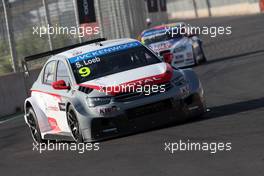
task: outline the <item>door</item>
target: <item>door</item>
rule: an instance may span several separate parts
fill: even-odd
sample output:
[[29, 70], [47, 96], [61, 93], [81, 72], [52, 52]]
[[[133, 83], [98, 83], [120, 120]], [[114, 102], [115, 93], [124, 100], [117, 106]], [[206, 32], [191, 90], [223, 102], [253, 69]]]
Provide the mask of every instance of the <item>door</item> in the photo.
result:
[[42, 77], [42, 83], [39, 87], [38, 90], [32, 91], [32, 96], [35, 96], [39, 106], [44, 113], [47, 118], [48, 123], [50, 127], [50, 133], [70, 132], [70, 130], [68, 126], [66, 115], [66, 103], [68, 99], [69, 93], [70, 95], [69, 90], [56, 90], [52, 87], [52, 83], [58, 80], [63, 80], [68, 84], [70, 84], [70, 80], [66, 65], [63, 62], [59, 61], [52, 61], [48, 63], [47, 63], [44, 69], [44, 71]]

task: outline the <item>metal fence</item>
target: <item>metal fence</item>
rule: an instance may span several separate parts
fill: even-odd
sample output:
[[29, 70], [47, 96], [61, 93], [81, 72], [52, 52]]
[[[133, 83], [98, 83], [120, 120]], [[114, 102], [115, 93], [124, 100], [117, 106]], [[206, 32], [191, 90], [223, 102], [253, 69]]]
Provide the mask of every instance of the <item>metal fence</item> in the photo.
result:
[[[52, 26], [74, 27], [78, 26], [76, 11], [76, 0], [0, 0], [0, 74], [14, 71], [14, 65], [16, 71], [21, 71], [21, 58], [30, 55], [35, 54], [53, 49], [80, 42], [80, 40], [77, 35], [45, 35], [43, 36], [33, 35], [33, 27], [43, 27], [49, 24]], [[154, 26], [168, 21], [168, 16], [166, 12], [147, 13], [146, 0], [94, 0], [96, 13], [97, 23], [100, 28], [101, 32], [99, 35], [83, 37], [82, 40], [87, 40], [98, 37], [105, 37], [110, 39], [128, 37], [136, 38], [147, 26], [145, 21], [147, 17], [151, 17]], [[10, 36], [8, 36], [7, 23], [9, 21], [9, 26]], [[10, 43], [12, 46], [13, 50], [10, 50]], [[4, 10], [4, 3], [6, 8]]]

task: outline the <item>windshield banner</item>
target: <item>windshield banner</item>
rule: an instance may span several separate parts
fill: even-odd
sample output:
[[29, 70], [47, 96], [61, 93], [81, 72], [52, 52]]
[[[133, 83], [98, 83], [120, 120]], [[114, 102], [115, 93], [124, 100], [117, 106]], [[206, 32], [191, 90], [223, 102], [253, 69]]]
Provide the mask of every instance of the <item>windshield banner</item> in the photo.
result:
[[141, 46], [141, 43], [136, 41], [137, 42], [134, 42], [118, 45], [102, 49], [94, 51], [89, 52], [75, 57], [70, 58], [69, 60], [71, 64], [74, 63], [84, 60], [90, 59], [101, 56], [116, 52], [132, 48], [136, 47]]

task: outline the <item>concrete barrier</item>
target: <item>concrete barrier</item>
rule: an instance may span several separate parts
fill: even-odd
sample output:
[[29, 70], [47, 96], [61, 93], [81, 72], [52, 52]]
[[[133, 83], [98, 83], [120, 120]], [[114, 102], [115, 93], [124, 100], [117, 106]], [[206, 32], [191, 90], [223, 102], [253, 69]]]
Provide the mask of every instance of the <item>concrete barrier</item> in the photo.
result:
[[0, 79], [0, 118], [7, 115], [15, 114], [15, 113], [23, 111], [23, 105], [24, 101], [28, 96], [30, 87], [31, 87], [33, 83], [36, 79], [39, 72], [39, 70], [33, 70], [30, 77], [25, 79], [24, 74], [25, 73], [15, 73], [7, 75], [1, 76]]
[[[212, 4], [211, 9], [210, 7], [211, 15], [214, 16], [227, 16], [242, 15], [260, 13], [261, 11], [261, 5], [262, 0], [259, 2], [249, 2], [251, 1], [231, 4], [227, 4], [223, 3], [222, 5], [218, 4], [216, 5]], [[185, 3], [188, 1], [175, 1], [171, 0], [170, 2], [169, 15], [169, 19], [184, 18], [195, 18], [195, 12], [192, 3]], [[198, 5], [197, 11], [198, 17], [207, 17], [209, 16], [209, 12], [208, 7], [203, 5], [203, 6], [199, 7]], [[182, 6], [186, 8], [180, 9], [180, 8]], [[204, 2], [201, 0], [199, 1], [196, 2]], [[263, 9], [264, 7], [264, 0], [263, 2]]]
[[241, 15], [250, 14], [259, 13], [260, 11], [259, 3], [240, 3], [242, 4], [226, 5], [228, 6], [217, 7], [211, 8], [212, 16], [225, 16], [229, 15], [230, 16], [237, 15]]

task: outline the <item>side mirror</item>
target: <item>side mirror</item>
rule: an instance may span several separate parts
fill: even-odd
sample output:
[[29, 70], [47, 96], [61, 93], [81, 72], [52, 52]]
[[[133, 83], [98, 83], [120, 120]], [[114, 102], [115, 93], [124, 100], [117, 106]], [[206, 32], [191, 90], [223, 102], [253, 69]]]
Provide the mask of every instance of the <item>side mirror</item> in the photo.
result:
[[64, 80], [59, 80], [57, 81], [52, 83], [52, 87], [57, 90], [69, 90], [70, 88], [70, 86], [67, 86]]
[[164, 62], [169, 63], [167, 64], [171, 64], [172, 63], [173, 55], [172, 53], [165, 53], [164, 55], [163, 53], [163, 58]]

